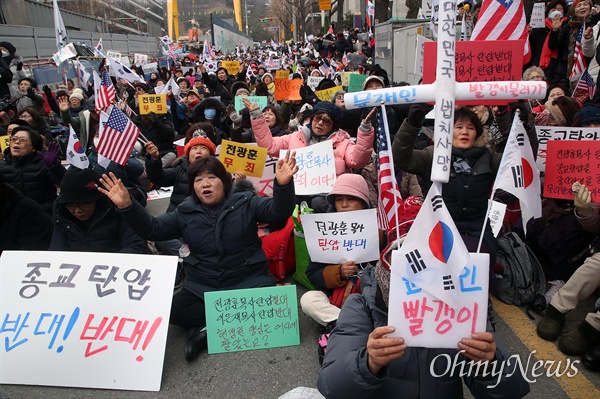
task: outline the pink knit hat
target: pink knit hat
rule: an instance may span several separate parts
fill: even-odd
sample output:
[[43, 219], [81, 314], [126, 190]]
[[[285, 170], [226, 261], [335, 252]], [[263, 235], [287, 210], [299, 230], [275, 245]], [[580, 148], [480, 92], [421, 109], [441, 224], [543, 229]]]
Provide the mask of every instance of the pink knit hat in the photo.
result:
[[369, 192], [367, 184], [365, 180], [361, 175], [349, 173], [345, 173], [339, 176], [338, 176], [333, 188], [327, 196], [327, 200], [330, 205], [335, 206], [335, 195], [349, 195], [361, 199], [369, 208], [373, 207], [369, 199]]

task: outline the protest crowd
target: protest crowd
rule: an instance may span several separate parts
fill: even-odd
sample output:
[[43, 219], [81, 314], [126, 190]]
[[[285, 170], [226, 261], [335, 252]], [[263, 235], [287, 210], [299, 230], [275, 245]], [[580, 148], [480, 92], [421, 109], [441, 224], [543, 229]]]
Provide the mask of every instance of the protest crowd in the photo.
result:
[[[95, 49], [100, 68], [85, 71], [86, 79], [66, 80], [63, 85], [39, 86], [13, 44], [0, 41], [0, 97], [7, 106], [0, 112], [0, 139], [6, 138], [0, 158], [0, 252], [10, 250], [39, 250], [176, 255], [179, 259], [170, 323], [190, 331], [185, 344], [185, 359], [193, 362], [206, 347], [205, 292], [273, 286], [280, 281], [265, 253], [267, 240], [300, 213], [337, 213], [377, 209], [380, 260], [369, 262], [346, 261], [330, 264], [307, 259], [306, 247], [291, 248], [296, 281], [310, 289], [300, 300], [302, 310], [322, 326], [318, 388], [324, 397], [391, 397], [402, 391], [409, 397], [461, 396], [463, 387], [459, 377], [434, 378], [428, 374], [433, 357], [456, 350], [410, 347], [388, 325], [391, 272], [390, 250], [400, 247], [408, 234], [424, 228], [414, 221], [437, 184], [430, 179], [434, 166], [434, 104], [419, 102], [347, 109], [344, 95], [405, 86], [410, 83], [391, 81], [389, 73], [374, 62], [374, 37], [356, 28], [292, 43], [274, 43], [257, 49], [238, 46], [235, 54], [224, 54], [205, 43], [203, 52], [172, 55], [150, 72], [139, 64], [129, 69], [106, 56], [101, 44]], [[584, 135], [600, 127], [600, 91], [595, 91], [600, 59], [600, 16], [592, 0], [546, 1], [545, 27], [528, 28], [530, 52], [521, 80], [548, 83], [545, 99], [516, 99], [496, 106], [473, 101], [455, 108], [449, 180], [441, 185], [441, 196], [467, 251], [489, 253], [489, 290], [500, 299], [506, 291], [509, 267], [503, 244], [519, 237], [543, 267], [542, 285], [531, 299], [515, 305], [532, 307], [543, 314], [536, 333], [570, 356], [579, 356], [589, 370], [600, 371], [600, 313], [592, 310], [573, 332], [563, 333], [566, 314], [600, 288], [600, 202], [594, 169], [584, 167], [584, 174], [554, 173], [553, 184], [563, 183], [562, 195], [523, 196], [502, 188], [503, 159], [515, 152], [511, 139], [515, 125], [523, 131], [521, 138], [535, 158], [545, 150], [546, 171], [534, 167], [531, 178], [541, 191], [559, 157], [577, 150], [566, 147], [550, 152], [550, 139], [539, 132], [577, 131]], [[296, 154], [308, 147], [315, 148], [330, 142], [335, 181], [328, 192], [300, 194], [294, 179], [307, 161]], [[238, 154], [250, 145], [266, 149], [267, 156], [277, 159], [267, 192], [250, 178], [250, 170], [231, 170], [222, 155], [237, 144]], [[458, 344], [464, 358], [487, 363], [511, 356], [494, 336], [490, 301], [486, 329], [466, 337]], [[530, 388], [521, 375], [506, 368], [492, 396], [514, 398], [526, 395]], [[166, 188], [171, 191], [167, 213], [153, 217], [145, 211], [150, 192]], [[486, 394], [493, 381], [478, 374], [463, 379], [476, 398]], [[505, 205], [507, 210], [495, 226], [488, 222], [489, 198]], [[466, 10], [461, 3], [459, 17], [481, 24], [480, 4]], [[287, 242], [294, 233], [289, 227], [276, 243]]]

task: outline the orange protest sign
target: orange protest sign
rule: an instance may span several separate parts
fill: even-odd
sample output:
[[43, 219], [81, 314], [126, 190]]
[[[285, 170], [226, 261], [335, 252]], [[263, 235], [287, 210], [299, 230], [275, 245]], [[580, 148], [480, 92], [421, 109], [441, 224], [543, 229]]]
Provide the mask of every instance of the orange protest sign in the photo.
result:
[[138, 96], [140, 114], [144, 115], [153, 112], [157, 114], [163, 114], [167, 113], [166, 95], [162, 94], [156, 95], [147, 94]]
[[267, 149], [254, 145], [244, 144], [226, 140], [222, 140], [221, 147], [221, 151], [219, 155], [219, 159], [223, 164], [228, 172], [232, 173], [239, 172], [243, 173], [247, 176], [260, 177], [262, 176], [267, 156]]
[[290, 100], [302, 100], [302, 98], [300, 94], [300, 88], [301, 88], [303, 84], [303, 80], [299, 79], [294, 79], [290, 81], [290, 90], [288, 98]]
[[275, 78], [275, 88], [274, 97], [276, 101], [282, 101], [289, 97], [291, 89], [291, 85], [292, 80], [286, 78], [284, 79], [279, 79]]

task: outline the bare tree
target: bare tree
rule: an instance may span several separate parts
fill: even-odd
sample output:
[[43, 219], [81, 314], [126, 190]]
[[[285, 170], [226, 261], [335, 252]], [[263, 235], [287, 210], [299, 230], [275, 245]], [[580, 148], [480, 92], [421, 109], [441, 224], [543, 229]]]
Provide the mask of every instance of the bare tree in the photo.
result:
[[284, 26], [285, 32], [289, 32], [291, 24], [294, 23], [294, 15], [295, 17], [295, 29], [298, 34], [298, 38], [302, 38], [306, 31], [306, 26], [305, 22], [311, 11], [312, 0], [272, 0], [270, 8], [271, 14], [277, 18], [281, 23]]

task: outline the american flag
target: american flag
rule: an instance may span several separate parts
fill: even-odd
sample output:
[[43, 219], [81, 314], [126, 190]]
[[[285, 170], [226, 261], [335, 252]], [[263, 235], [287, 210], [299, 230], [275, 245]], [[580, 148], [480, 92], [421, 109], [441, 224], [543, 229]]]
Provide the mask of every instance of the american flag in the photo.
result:
[[527, 23], [524, 11], [522, 0], [483, 0], [483, 4], [476, 24], [471, 35], [471, 40], [478, 40], [482, 41], [491, 40], [525, 40], [523, 64], [528, 63], [531, 58], [531, 51], [528, 36]]
[[396, 221], [397, 209], [401, 207], [403, 201], [400, 192], [393, 169], [393, 165], [392, 156], [389, 147], [389, 140], [383, 113], [381, 110], [378, 114], [377, 133], [378, 157], [378, 224], [380, 229], [386, 230], [397, 225]]
[[136, 141], [140, 133], [139, 129], [128, 118], [118, 107], [113, 107], [105, 126], [97, 148], [99, 154], [121, 165], [125, 165]]
[[596, 86], [592, 78], [587, 69], [581, 74], [581, 76], [579, 80], [573, 93], [572, 98], [576, 99], [580, 104], [582, 104], [589, 99], [593, 99], [596, 92]]
[[569, 79], [571, 79], [575, 76], [583, 73], [586, 68], [586, 62], [582, 50], [582, 39], [583, 33], [585, 29], [585, 23], [583, 23], [580, 28], [578, 32], [575, 46], [573, 60], [573, 64]]
[[116, 90], [106, 70], [103, 70], [101, 76], [101, 83], [98, 89], [98, 98], [96, 101], [96, 107], [103, 110], [110, 106], [112, 101], [116, 98]]

